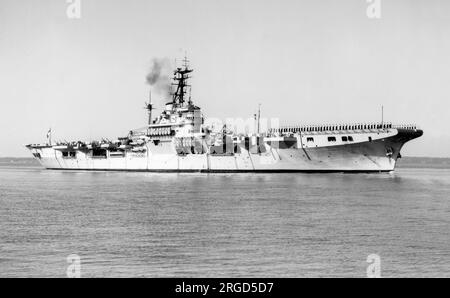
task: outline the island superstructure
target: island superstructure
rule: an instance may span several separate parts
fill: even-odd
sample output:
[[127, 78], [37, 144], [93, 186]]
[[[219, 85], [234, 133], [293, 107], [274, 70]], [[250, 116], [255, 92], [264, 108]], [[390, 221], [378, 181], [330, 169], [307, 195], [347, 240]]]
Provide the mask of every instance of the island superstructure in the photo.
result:
[[160, 114], [153, 119], [153, 105], [150, 101], [146, 106], [148, 113], [148, 124], [143, 128], [130, 131], [127, 136], [111, 141], [104, 139], [100, 141], [84, 142], [79, 141], [52, 143], [50, 139], [46, 144], [31, 144], [26, 146], [45, 169], [55, 170], [179, 172], [374, 172], [389, 172], [394, 170], [402, 148], [406, 142], [422, 136], [423, 132], [414, 125], [394, 125], [390, 123], [366, 123], [331, 125], [304, 125], [277, 127], [271, 128], [266, 131], [244, 134], [230, 131], [224, 126], [219, 132], [214, 132], [207, 126], [200, 107], [196, 106], [188, 92], [191, 71], [187, 63], [175, 70], [173, 79], [175, 88], [170, 99]]

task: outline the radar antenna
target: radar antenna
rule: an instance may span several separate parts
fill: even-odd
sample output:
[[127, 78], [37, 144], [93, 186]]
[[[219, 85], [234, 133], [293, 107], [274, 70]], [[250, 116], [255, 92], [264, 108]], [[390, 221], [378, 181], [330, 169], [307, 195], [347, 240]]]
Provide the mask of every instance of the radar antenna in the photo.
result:
[[[186, 93], [186, 88], [191, 87], [186, 81], [191, 78], [189, 75], [193, 70], [189, 68], [189, 61], [186, 56], [183, 61], [183, 67], [179, 67], [175, 70], [173, 80], [175, 81], [172, 85], [176, 86], [176, 90], [173, 94], [172, 101], [175, 107], [179, 105], [183, 106], [186, 101], [185, 99]], [[189, 98], [189, 103], [192, 104], [191, 98]]]

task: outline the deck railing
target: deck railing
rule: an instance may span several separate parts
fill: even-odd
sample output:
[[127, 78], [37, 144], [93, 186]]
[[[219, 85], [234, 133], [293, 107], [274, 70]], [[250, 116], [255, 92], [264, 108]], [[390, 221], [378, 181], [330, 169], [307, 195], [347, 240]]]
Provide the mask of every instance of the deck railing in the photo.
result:
[[272, 128], [268, 130], [268, 134], [279, 133], [296, 133], [300, 132], [305, 133], [324, 132], [347, 131], [383, 130], [390, 129], [403, 129], [418, 130], [417, 125], [413, 124], [399, 125], [394, 125], [391, 123], [359, 123], [355, 124], [336, 124], [314, 125], [310, 125], [284, 126], [277, 128]]

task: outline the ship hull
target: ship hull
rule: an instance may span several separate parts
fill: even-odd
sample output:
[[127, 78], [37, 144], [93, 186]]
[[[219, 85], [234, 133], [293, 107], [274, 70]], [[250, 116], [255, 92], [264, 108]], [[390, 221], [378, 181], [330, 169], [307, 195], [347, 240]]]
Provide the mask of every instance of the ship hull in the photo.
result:
[[59, 150], [52, 147], [30, 148], [34, 156], [46, 169], [55, 170], [98, 171], [168, 172], [226, 173], [239, 172], [259, 172], [263, 173], [284, 172], [324, 173], [335, 172], [357, 173], [366, 172], [389, 172], [394, 170], [402, 148], [405, 143], [424, 134], [419, 130], [407, 130], [397, 129], [384, 134], [376, 133], [370, 140], [332, 145], [321, 145], [311, 146], [305, 145], [307, 138], [298, 137], [297, 145], [286, 148], [269, 142], [264, 144], [262, 152], [257, 153], [243, 149], [239, 153], [227, 154], [190, 154], [182, 155], [176, 154], [171, 142], [164, 143], [155, 148], [152, 143], [146, 144], [146, 153], [128, 153], [120, 157], [93, 158], [83, 152], [77, 152], [76, 158], [64, 158]]

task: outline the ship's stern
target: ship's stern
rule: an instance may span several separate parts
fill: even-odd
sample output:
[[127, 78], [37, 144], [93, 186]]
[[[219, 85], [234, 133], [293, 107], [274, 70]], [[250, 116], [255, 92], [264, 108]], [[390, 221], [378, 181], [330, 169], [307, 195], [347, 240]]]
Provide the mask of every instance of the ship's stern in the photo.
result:
[[60, 166], [56, 158], [54, 149], [49, 145], [26, 145], [26, 148], [29, 149], [34, 159], [38, 161], [43, 167], [47, 169], [56, 168], [60, 168]]

